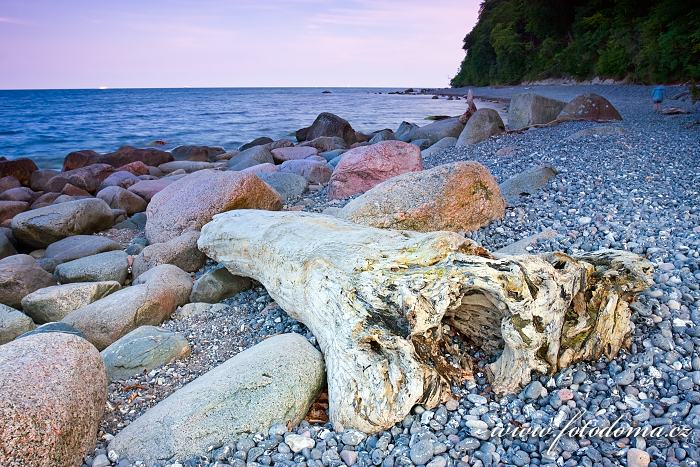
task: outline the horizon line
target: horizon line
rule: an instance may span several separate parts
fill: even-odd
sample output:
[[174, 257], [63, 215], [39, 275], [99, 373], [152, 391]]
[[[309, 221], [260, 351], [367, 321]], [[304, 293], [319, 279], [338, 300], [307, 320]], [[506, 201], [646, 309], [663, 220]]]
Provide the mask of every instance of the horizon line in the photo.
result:
[[168, 89], [407, 89], [411, 88], [418, 89], [448, 89], [452, 87], [448, 86], [438, 87], [422, 86], [172, 86], [150, 87], [120, 87], [98, 86], [96, 87], [88, 87], [46, 88], [0, 88], [0, 92], [5, 91], [52, 91], [93, 90], [97, 91], [124, 90], [145, 90]]

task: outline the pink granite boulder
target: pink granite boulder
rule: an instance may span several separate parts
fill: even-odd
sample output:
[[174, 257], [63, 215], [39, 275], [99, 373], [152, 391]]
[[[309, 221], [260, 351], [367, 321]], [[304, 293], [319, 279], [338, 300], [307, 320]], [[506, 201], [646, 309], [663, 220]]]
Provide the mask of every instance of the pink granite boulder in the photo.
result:
[[333, 172], [330, 182], [329, 197], [333, 199], [340, 199], [364, 192], [384, 181], [400, 174], [422, 170], [422, 160], [418, 146], [403, 142], [391, 140], [352, 149], [345, 153]]

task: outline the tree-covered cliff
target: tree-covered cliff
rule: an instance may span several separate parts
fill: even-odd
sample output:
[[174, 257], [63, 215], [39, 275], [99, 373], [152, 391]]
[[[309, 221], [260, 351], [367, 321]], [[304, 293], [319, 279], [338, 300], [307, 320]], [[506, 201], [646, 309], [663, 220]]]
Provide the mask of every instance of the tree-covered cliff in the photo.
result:
[[458, 73], [451, 81], [452, 86], [500, 84], [512, 84], [524, 81], [556, 77], [587, 79], [597, 76], [605, 78], [626, 79], [638, 82], [668, 82], [700, 80], [700, 0], [566, 0], [484, 0], [481, 5], [478, 22], [464, 40], [464, 48], [467, 52]]

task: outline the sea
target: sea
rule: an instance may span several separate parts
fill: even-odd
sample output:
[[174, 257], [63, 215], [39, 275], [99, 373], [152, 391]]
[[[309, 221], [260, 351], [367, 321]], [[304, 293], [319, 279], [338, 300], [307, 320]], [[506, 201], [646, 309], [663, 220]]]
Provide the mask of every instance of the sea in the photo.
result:
[[275, 139], [292, 138], [296, 130], [310, 125], [320, 112], [330, 112], [346, 118], [357, 131], [370, 132], [386, 128], [395, 129], [404, 120], [422, 125], [430, 123], [425, 117], [437, 115], [460, 115], [465, 109], [465, 100], [433, 99], [431, 95], [400, 95], [388, 93], [400, 89], [356, 88], [185, 88], [181, 89], [97, 89], [75, 90], [26, 90], [0, 91], [0, 155], [9, 158], [30, 157], [42, 168], [59, 168], [65, 155], [76, 150], [91, 149], [102, 153], [113, 151], [124, 145], [140, 147], [155, 146], [155, 140], [167, 143], [156, 147], [166, 150], [185, 144], [219, 146], [232, 150], [262, 135]]

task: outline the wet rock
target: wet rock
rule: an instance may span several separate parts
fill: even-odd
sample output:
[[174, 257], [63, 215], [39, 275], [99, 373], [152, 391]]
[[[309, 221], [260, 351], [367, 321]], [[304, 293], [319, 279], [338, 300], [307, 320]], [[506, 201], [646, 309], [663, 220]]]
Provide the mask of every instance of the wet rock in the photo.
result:
[[28, 186], [30, 183], [31, 175], [38, 169], [34, 161], [28, 158], [21, 158], [13, 160], [0, 160], [0, 178], [11, 176], [18, 180], [23, 185]]

